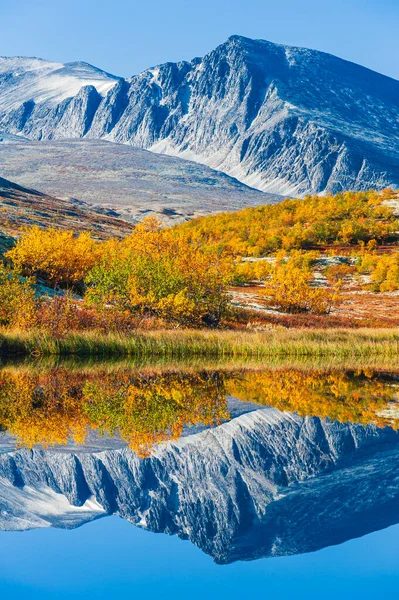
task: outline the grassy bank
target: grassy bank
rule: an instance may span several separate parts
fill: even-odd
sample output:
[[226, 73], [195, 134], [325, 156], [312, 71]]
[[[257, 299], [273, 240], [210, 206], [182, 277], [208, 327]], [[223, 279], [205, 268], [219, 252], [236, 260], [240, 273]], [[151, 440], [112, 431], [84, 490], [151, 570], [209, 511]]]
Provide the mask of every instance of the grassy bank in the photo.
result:
[[312, 330], [290, 329], [275, 329], [264, 332], [251, 332], [190, 330], [157, 331], [136, 333], [131, 335], [101, 334], [94, 332], [84, 332], [74, 333], [59, 339], [37, 332], [23, 332], [14, 330], [0, 332], [0, 358], [19, 356], [68, 356], [105, 358], [110, 357], [161, 357], [167, 359], [184, 359], [196, 357], [211, 358], [244, 358], [269, 359], [275, 357], [328, 357], [340, 359], [359, 357], [389, 357], [393, 359], [399, 356], [399, 329], [336, 329]]

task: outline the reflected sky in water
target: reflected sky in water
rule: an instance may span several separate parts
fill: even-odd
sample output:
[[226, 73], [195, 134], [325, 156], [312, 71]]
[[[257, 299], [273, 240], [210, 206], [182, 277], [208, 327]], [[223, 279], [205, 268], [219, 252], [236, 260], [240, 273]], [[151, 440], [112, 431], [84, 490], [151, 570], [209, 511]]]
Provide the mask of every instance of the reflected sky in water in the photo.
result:
[[399, 525], [315, 553], [220, 566], [213, 563], [212, 559], [190, 544], [171, 536], [150, 533], [136, 528], [116, 517], [94, 521], [80, 529], [69, 531], [52, 529], [31, 531], [23, 534], [1, 533], [0, 574], [2, 598], [59, 599], [145, 598], [184, 599], [200, 600], [218, 598], [240, 599], [251, 593], [257, 598], [306, 599], [319, 597], [329, 600], [396, 598], [399, 582], [398, 564], [399, 548]]

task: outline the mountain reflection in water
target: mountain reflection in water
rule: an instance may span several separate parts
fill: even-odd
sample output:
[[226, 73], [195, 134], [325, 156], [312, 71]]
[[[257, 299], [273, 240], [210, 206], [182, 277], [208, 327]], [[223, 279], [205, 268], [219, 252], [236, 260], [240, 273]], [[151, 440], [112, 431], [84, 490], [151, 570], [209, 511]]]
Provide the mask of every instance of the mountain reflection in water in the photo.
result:
[[220, 563], [305, 552], [340, 542], [399, 522], [399, 474], [396, 468], [399, 455], [399, 437], [396, 433], [398, 374], [367, 370], [348, 371], [289, 368], [225, 370], [132, 369], [103, 366], [76, 370], [60, 367], [48, 368], [4, 367], [0, 372], [0, 424], [3, 431], [0, 450], [0, 530], [22, 530], [50, 525], [65, 528], [76, 527], [98, 517], [116, 514], [143, 528], [187, 538]]

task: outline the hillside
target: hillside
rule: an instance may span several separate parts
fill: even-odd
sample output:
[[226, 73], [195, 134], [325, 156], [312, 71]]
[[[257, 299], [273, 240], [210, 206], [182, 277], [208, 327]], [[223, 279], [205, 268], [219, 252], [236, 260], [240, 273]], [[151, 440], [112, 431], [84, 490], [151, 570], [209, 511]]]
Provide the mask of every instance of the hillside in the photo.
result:
[[130, 232], [132, 228], [132, 224], [112, 214], [107, 214], [106, 210], [96, 209], [82, 202], [59, 199], [34, 190], [22, 187], [0, 177], [0, 252], [11, 245], [10, 236], [18, 236], [24, 228], [36, 225], [42, 228], [55, 227], [59, 229], [72, 229], [77, 233], [88, 231], [97, 239], [106, 239], [110, 237], [122, 237]]
[[[66, 213], [63, 201], [54, 210], [54, 201], [32, 191], [28, 204], [29, 214], [36, 208], [35, 217], [42, 226], [26, 230], [7, 257], [17, 273], [38, 277], [52, 287], [73, 289], [83, 297], [87, 312], [75, 307], [73, 320], [68, 303], [53, 309], [69, 314], [62, 331], [86, 329], [129, 331], [142, 327], [152, 329], [175, 326], [261, 329], [281, 325], [288, 327], [399, 327], [399, 225], [396, 211], [399, 195], [388, 189], [382, 192], [350, 192], [324, 197], [314, 196], [199, 218], [168, 228], [152, 217], [133, 228], [124, 222], [125, 230], [117, 229], [119, 238], [106, 243], [77, 234], [90, 230], [98, 238], [112, 238], [110, 224], [115, 228], [117, 220], [110, 216], [104, 228], [104, 216], [90, 214], [86, 208], [78, 215], [74, 212]], [[48, 306], [41, 304], [31, 307], [37, 323], [47, 324], [52, 317], [46, 314]], [[26, 219], [26, 190], [22, 190], [24, 211], [17, 210], [14, 215], [15, 227], [21, 229], [21, 221], [33, 222], [32, 215]], [[53, 224], [59, 208], [66, 215], [63, 228], [46, 230], [43, 225]], [[30, 293], [15, 282], [15, 299]], [[19, 312], [11, 307], [7, 320], [18, 320]], [[19, 197], [21, 190], [12, 188], [11, 198]], [[44, 203], [42, 211], [37, 211], [36, 199]], [[3, 273], [5, 290], [9, 282]], [[53, 213], [46, 215], [49, 203]], [[104, 309], [109, 320], [104, 320]]]
[[6, 143], [0, 144], [0, 172], [6, 177], [30, 188], [37, 188], [50, 195], [67, 199], [76, 198], [94, 206], [115, 210], [131, 219], [140, 219], [152, 213], [165, 223], [179, 222], [200, 215], [252, 206], [279, 200], [279, 196], [261, 193], [222, 173], [193, 162], [172, 157], [159, 155], [134, 147], [97, 140], [72, 140], [31, 142], [24, 140], [10, 140], [8, 135]]
[[195, 219], [174, 228], [175, 234], [184, 238], [191, 244], [199, 245], [207, 251], [225, 254], [236, 262], [235, 285], [229, 290], [233, 304], [252, 312], [253, 326], [260, 328], [278, 324], [290, 327], [382, 326], [395, 328], [399, 323], [399, 225], [398, 216], [399, 194], [388, 189], [381, 192], [348, 192], [327, 197], [309, 196], [304, 199], [288, 199], [275, 205], [267, 205]]
[[36, 59], [0, 58], [0, 130], [37, 140], [89, 137], [105, 139], [197, 161], [228, 174], [253, 187], [282, 195], [302, 196], [308, 194], [398, 186], [399, 179], [399, 82], [355, 64], [322, 52], [234, 36], [202, 58], [157, 66], [129, 79], [115, 77], [84, 63], [60, 65]]
[[395, 208], [398, 204], [399, 194], [388, 189], [382, 192], [348, 192], [327, 197], [309, 196], [304, 199], [289, 199], [274, 205], [264, 205], [239, 211], [235, 213], [228, 212], [196, 219], [177, 227], [176, 230], [191, 240], [223, 251], [233, 256], [254, 257], [264, 257], [280, 250], [311, 249], [325, 250], [329, 248], [352, 247], [375, 239], [379, 244], [398, 244], [399, 236], [399, 224]]

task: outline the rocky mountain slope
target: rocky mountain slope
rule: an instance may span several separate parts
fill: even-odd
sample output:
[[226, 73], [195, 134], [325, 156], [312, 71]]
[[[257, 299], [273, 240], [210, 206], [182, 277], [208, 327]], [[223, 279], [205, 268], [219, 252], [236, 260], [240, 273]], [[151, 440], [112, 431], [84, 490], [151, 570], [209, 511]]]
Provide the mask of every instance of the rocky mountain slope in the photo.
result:
[[399, 184], [399, 82], [357, 65], [321, 52], [279, 45], [265, 41], [234, 36], [205, 56], [188, 62], [167, 63], [148, 70], [127, 80], [109, 75], [83, 63], [62, 66], [33, 59], [0, 59], [0, 130], [37, 140], [79, 137], [102, 138], [194, 160], [222, 171], [253, 187], [266, 191], [286, 195], [368, 188]]
[[12, 450], [6, 445], [0, 455], [0, 528], [4, 530], [22, 530], [34, 527], [54, 526], [64, 528], [75, 527], [95, 518], [116, 514], [145, 529], [176, 535], [189, 540], [221, 563], [313, 551], [399, 522], [399, 477], [396, 467], [399, 449], [399, 436], [392, 430], [304, 418], [267, 408], [241, 415], [215, 429], [191, 433], [177, 442], [161, 445], [152, 457], [141, 460], [125, 447], [110, 447], [61, 450]]
[[[105, 94], [116, 85], [118, 78], [111, 75], [84, 62], [79, 62], [64, 64], [51, 62], [35, 58], [13, 57], [0, 57], [0, 111], [9, 113], [15, 117], [19, 116], [19, 123], [29, 130], [29, 121], [32, 126], [35, 119], [48, 119], [50, 106], [58, 108], [58, 137], [60, 137], [63, 126], [65, 126], [65, 133], [84, 134], [90, 126], [90, 117], [95, 111]], [[71, 126], [73, 122], [77, 127], [76, 131], [72, 131]], [[51, 135], [51, 131], [47, 131], [47, 136]], [[41, 137], [46, 137], [44, 130]]]
[[40, 189], [50, 195], [67, 199], [77, 199], [104, 209], [115, 209], [126, 217], [136, 220], [154, 213], [166, 223], [185, 220], [190, 217], [277, 201], [279, 197], [259, 192], [222, 173], [196, 163], [172, 157], [159, 155], [129, 146], [98, 140], [72, 140], [32, 142], [22, 140], [0, 144], [0, 173], [26, 186]]

